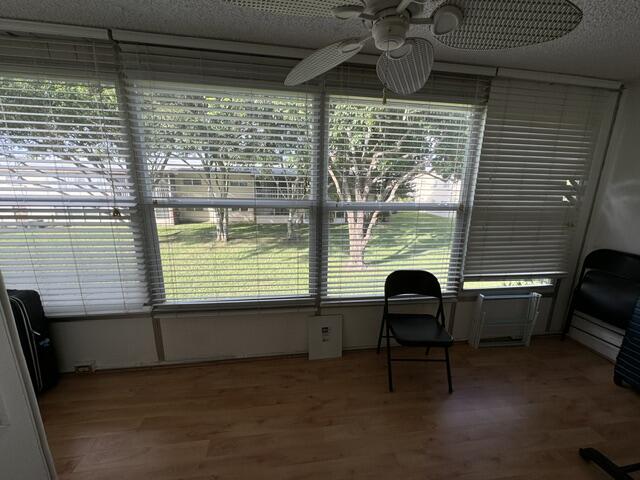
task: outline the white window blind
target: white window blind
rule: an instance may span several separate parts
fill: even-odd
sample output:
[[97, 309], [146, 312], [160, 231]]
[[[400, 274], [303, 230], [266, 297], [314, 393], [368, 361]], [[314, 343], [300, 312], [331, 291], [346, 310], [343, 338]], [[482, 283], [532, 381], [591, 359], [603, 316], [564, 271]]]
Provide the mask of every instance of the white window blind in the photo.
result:
[[311, 215], [315, 197], [318, 148], [318, 99], [316, 95], [255, 87], [250, 88], [216, 84], [215, 77], [210, 78], [205, 58], [191, 68], [198, 74], [184, 77], [179, 81], [165, 81], [161, 78], [175, 78], [170, 71], [162, 74], [162, 65], [173, 63], [158, 57], [129, 56], [128, 91], [135, 145], [142, 167], [141, 176], [151, 214], [155, 215], [159, 247], [153, 285], [154, 302], [167, 302], [310, 298], [315, 287], [315, 269], [310, 267]]
[[495, 78], [492, 84], [478, 175], [464, 274], [465, 280], [504, 278], [549, 277], [563, 275], [568, 270], [567, 259], [586, 185], [588, 181], [595, 147], [610, 106], [611, 92], [590, 88]]
[[4, 35], [0, 39], [0, 266], [10, 287], [39, 289], [49, 314], [62, 315], [139, 310], [148, 304], [195, 302], [323, 300], [381, 296], [385, 277], [393, 270], [408, 268], [432, 270], [448, 293], [457, 292], [462, 272], [466, 280], [544, 278], [563, 274], [596, 147], [610, 111], [610, 93], [596, 89], [501, 79], [489, 79], [434, 72], [424, 89], [407, 99], [390, 98], [383, 106], [379, 82], [372, 67], [347, 65], [334, 70], [315, 84], [287, 91], [281, 83], [294, 61], [184, 49]]
[[[141, 232], [137, 225], [138, 212], [123, 117], [116, 94], [113, 47], [106, 43], [10, 36], [0, 36], [0, 238], [0, 267], [9, 288], [37, 289], [40, 293], [48, 315], [61, 315], [140, 310], [147, 300]], [[121, 213], [114, 217], [114, 209]]]
[[436, 274], [445, 292], [457, 291], [461, 268], [465, 228], [464, 206], [473, 176], [484, 114], [482, 81], [469, 81], [475, 85], [473, 96], [461, 102], [390, 100], [384, 106], [379, 98], [332, 96], [329, 103], [328, 216], [326, 271], [323, 288], [326, 297], [377, 296], [382, 294], [386, 275], [397, 269], [426, 269]]

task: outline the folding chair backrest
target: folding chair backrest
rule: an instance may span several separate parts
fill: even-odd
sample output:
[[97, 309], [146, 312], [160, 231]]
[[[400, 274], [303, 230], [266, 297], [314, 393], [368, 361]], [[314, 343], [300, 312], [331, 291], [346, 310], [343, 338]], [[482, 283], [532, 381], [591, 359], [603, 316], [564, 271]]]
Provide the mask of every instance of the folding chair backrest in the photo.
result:
[[391, 273], [387, 278], [385, 282], [385, 295], [384, 310], [385, 316], [389, 311], [389, 306], [388, 299], [395, 296], [409, 294], [419, 295], [429, 297], [433, 297], [438, 299], [438, 306], [436, 316], [442, 325], [445, 323], [441, 288], [438, 280], [432, 273], [421, 270], [398, 270]]
[[413, 294], [437, 298], [441, 300], [442, 296], [441, 288], [438, 280], [432, 273], [421, 270], [398, 270], [391, 273], [387, 278], [385, 282], [385, 300], [398, 295]]

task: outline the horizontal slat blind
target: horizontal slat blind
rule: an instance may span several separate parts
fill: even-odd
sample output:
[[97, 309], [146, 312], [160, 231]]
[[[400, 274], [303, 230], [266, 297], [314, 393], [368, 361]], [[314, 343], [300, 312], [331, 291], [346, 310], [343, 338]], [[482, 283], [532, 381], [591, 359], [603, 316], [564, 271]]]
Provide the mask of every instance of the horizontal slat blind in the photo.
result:
[[359, 228], [358, 215], [362, 215], [364, 223], [369, 221], [376, 211], [368, 211], [348, 211], [332, 212], [334, 217], [328, 228], [328, 269], [326, 291], [327, 297], [371, 297], [383, 295], [384, 283], [387, 276], [394, 270], [407, 269], [417, 269], [428, 270], [438, 277], [444, 291], [455, 292], [461, 265], [461, 253], [462, 237], [457, 211], [393, 211], [378, 214], [383, 218], [377, 221], [370, 240], [366, 240], [360, 235], [349, 233], [349, 217], [356, 219], [352, 222]]
[[[147, 80], [163, 82], [169, 81], [196, 84], [255, 87], [273, 87], [280, 90], [290, 69], [297, 63], [295, 60], [199, 50], [119, 43], [121, 63], [130, 80]], [[312, 87], [306, 85], [299, 88], [306, 91]]]
[[128, 73], [127, 93], [132, 119], [135, 146], [142, 166], [140, 174], [149, 207], [155, 215], [160, 249], [153, 288], [153, 302], [170, 302], [310, 297], [315, 283], [315, 271], [309, 269], [310, 218], [316, 190], [319, 108], [317, 95], [258, 88], [219, 86], [200, 63], [190, 67], [200, 76], [184, 78], [178, 83], [160, 79], [175, 77], [161, 72], [161, 63], [157, 58], [146, 75], [138, 69]]
[[[427, 269], [437, 276], [446, 292], [455, 292], [458, 285], [464, 241], [464, 223], [463, 207], [474, 170], [484, 113], [480, 97], [469, 103], [390, 100], [384, 106], [379, 99], [359, 97], [331, 96], [329, 106], [329, 188], [328, 192], [329, 222], [327, 237], [326, 274], [323, 287], [326, 297], [377, 296], [382, 295], [385, 277], [395, 269]], [[485, 90], [478, 79], [476, 90], [481, 96]]]
[[314, 138], [317, 128], [318, 116], [313, 97], [305, 94], [291, 94], [268, 91], [221, 88], [213, 86], [199, 86], [141, 81], [130, 83], [129, 96], [135, 121], [133, 127], [134, 137], [144, 160], [146, 188], [153, 200], [174, 199], [178, 200], [218, 198], [225, 199], [309, 200], [311, 192], [312, 161], [317, 149]]
[[[131, 172], [126, 132], [115, 86], [113, 48], [108, 44], [77, 40], [58, 40], [1, 36], [0, 41], [0, 256], [0, 267], [10, 288], [36, 289], [40, 291], [47, 315], [62, 315], [141, 310], [147, 301], [141, 232], [137, 225], [139, 217]], [[114, 207], [120, 210], [121, 217], [113, 216]]]
[[60, 37], [53, 38], [33, 36], [21, 33], [5, 32], [0, 32], [0, 62], [4, 75], [13, 72], [23, 75], [28, 73], [48, 79], [53, 78], [91, 80], [108, 78], [115, 79], [117, 70], [114, 60], [114, 52], [112, 44], [107, 42], [84, 40], [76, 38], [67, 39]]
[[567, 256], [592, 163], [592, 158], [611, 93], [591, 88], [537, 83], [515, 80], [495, 79], [492, 84], [478, 175], [464, 275], [465, 279], [525, 277], [563, 275], [567, 270]]
[[127, 207], [121, 208], [122, 218], [112, 218], [111, 208], [106, 206], [68, 205], [64, 207], [44, 207], [20, 201], [18, 206], [0, 206], [1, 233], [0, 238], [0, 267], [7, 280], [9, 288], [38, 290], [42, 297], [46, 312], [49, 316], [105, 313], [140, 310], [147, 299], [139, 247], [142, 241], [141, 233], [136, 224], [137, 210]]
[[[312, 278], [309, 274], [309, 211], [302, 209], [237, 208], [219, 209], [201, 209], [164, 208], [155, 210], [164, 281], [164, 298], [168, 303], [213, 300], [251, 300], [300, 297], [310, 297]], [[217, 219], [221, 214], [228, 220], [228, 238], [226, 242], [216, 241]]]

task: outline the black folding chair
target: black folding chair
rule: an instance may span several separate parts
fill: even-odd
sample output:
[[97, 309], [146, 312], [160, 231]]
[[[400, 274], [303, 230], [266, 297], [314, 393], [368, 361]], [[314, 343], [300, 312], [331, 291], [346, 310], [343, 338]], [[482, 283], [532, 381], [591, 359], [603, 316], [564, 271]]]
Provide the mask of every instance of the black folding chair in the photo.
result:
[[[446, 362], [449, 393], [453, 393], [449, 355], [449, 349], [453, 344], [453, 338], [446, 329], [441, 288], [437, 278], [429, 272], [420, 270], [399, 270], [391, 273], [385, 281], [385, 296], [384, 311], [379, 334], [377, 352], [380, 352], [382, 337], [386, 338], [389, 391], [393, 393], [392, 361]], [[423, 314], [389, 313], [389, 299], [401, 295], [412, 295], [437, 298], [438, 302], [437, 315]], [[426, 356], [432, 347], [444, 348], [445, 359], [417, 358], [391, 358], [390, 341], [393, 337], [400, 345], [426, 348]]]

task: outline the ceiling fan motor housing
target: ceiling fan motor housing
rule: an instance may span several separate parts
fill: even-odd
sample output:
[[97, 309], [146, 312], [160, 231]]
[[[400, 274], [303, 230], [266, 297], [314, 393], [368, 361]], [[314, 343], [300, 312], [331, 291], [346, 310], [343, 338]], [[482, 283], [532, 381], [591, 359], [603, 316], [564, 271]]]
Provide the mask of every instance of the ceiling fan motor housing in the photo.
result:
[[392, 51], [402, 47], [405, 43], [406, 37], [409, 30], [410, 24], [406, 17], [401, 15], [391, 15], [379, 19], [374, 22], [372, 28], [372, 34], [376, 48], [382, 51]]

